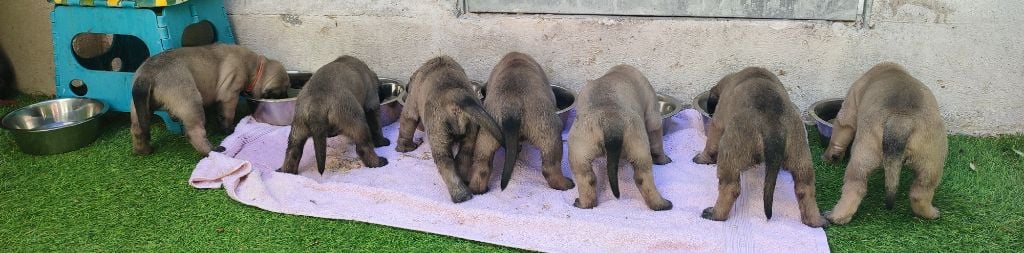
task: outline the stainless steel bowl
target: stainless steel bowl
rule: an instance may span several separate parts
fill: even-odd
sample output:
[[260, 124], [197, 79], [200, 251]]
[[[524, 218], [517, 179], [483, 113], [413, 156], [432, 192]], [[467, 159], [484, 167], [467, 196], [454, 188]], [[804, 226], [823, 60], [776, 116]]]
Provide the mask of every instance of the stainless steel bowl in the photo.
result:
[[300, 90], [301, 89], [289, 88], [287, 98], [279, 99], [258, 99], [246, 98], [255, 103], [255, 108], [253, 111], [252, 116], [256, 121], [272, 125], [281, 126], [291, 125], [294, 116], [297, 96]]
[[293, 70], [288, 70], [287, 73], [289, 77], [290, 84], [290, 88], [301, 89], [312, 76], [312, 72]]
[[108, 105], [98, 100], [83, 98], [63, 98], [45, 101], [27, 106], [14, 111], [4, 116], [2, 120], [2, 127], [11, 132], [15, 142], [22, 152], [33, 155], [44, 155], [61, 153], [75, 150], [90, 144], [97, 138], [99, 131], [99, 117], [108, 111]]
[[829, 121], [835, 119], [842, 105], [844, 99], [840, 98], [834, 98], [830, 99], [822, 100], [812, 104], [809, 113], [814, 120], [820, 135], [823, 143], [827, 144], [831, 136], [833, 128], [833, 124]]
[[380, 78], [379, 94], [380, 102], [380, 120], [381, 126], [386, 126], [392, 124], [397, 121], [400, 117], [404, 104], [402, 101], [406, 95], [406, 84], [397, 79], [389, 78]]
[[556, 85], [551, 85], [552, 90], [554, 94], [556, 101], [556, 105], [557, 109], [556, 113], [560, 118], [563, 123], [563, 131], [570, 128], [570, 111], [575, 108], [576, 96], [575, 92], [569, 89], [562, 86]]
[[710, 91], [706, 91], [693, 98], [691, 106], [701, 114], [702, 120], [706, 128], [711, 122], [711, 118], [713, 114], [715, 105], [708, 105], [708, 98], [710, 94]]
[[658, 103], [658, 109], [661, 114], [663, 135], [668, 135], [671, 131], [675, 130], [674, 123], [670, 118], [678, 114], [682, 110], [683, 106], [682, 102], [676, 98], [672, 96], [665, 94], [661, 93], [657, 93]]

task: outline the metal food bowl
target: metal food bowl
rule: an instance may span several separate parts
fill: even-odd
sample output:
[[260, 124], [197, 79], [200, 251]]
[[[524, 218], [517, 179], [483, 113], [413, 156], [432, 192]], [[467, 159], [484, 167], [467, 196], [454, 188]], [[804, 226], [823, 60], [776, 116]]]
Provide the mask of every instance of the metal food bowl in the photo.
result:
[[570, 115], [569, 111], [575, 109], [576, 96], [575, 92], [567, 88], [557, 85], [551, 85], [552, 90], [554, 94], [556, 101], [556, 107], [557, 109], [556, 113], [560, 118], [563, 124], [563, 129], [569, 129], [570, 125], [569, 119]]
[[10, 113], [2, 118], [2, 127], [10, 132], [21, 151], [33, 155], [44, 155], [61, 153], [75, 150], [90, 144], [99, 136], [99, 117], [108, 111], [108, 105], [100, 101], [86, 98], [63, 98], [44, 101], [21, 108]]
[[830, 99], [822, 100], [812, 104], [809, 113], [814, 120], [822, 140], [822, 142], [827, 144], [831, 136], [833, 128], [833, 122], [842, 106], [843, 100], [842, 98], [834, 98]]
[[312, 72], [292, 70], [288, 70], [290, 71], [286, 71], [288, 75], [290, 83], [290, 87], [296, 89], [301, 89], [312, 76]]
[[293, 88], [289, 88], [287, 98], [277, 99], [257, 99], [247, 98], [250, 102], [255, 102], [255, 108], [253, 111], [252, 116], [256, 121], [272, 125], [281, 126], [291, 125], [294, 116], [297, 97], [300, 89]]
[[710, 91], [706, 91], [693, 98], [692, 103], [692, 107], [700, 113], [702, 117], [702, 120], [706, 128], [711, 122], [711, 118], [714, 112], [715, 106], [714, 104], [708, 105], [708, 98], [710, 94]]
[[380, 122], [381, 126], [387, 126], [397, 121], [400, 117], [404, 105], [403, 101], [406, 95], [406, 84], [397, 79], [389, 78], [379, 78], [380, 80], [379, 92], [380, 104]]
[[663, 135], [667, 135], [672, 129], [673, 124], [671, 118], [677, 114], [681, 111], [683, 107], [683, 103], [675, 97], [665, 94], [661, 93], [657, 93], [658, 102], [657, 103], [658, 109], [661, 115], [662, 121], [662, 127]]

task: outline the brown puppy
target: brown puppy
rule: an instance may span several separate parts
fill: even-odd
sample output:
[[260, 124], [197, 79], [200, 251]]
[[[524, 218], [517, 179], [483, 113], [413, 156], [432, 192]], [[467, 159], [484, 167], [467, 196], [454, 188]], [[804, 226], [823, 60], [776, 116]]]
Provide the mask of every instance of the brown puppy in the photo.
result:
[[212, 150], [211, 146], [206, 136], [204, 106], [219, 105], [222, 119], [221, 126], [224, 131], [229, 132], [233, 129], [236, 108], [240, 93], [244, 92], [255, 98], [273, 98], [286, 96], [289, 80], [284, 68], [280, 62], [268, 59], [241, 46], [220, 44], [173, 49], [148, 58], [137, 70], [133, 81], [131, 113], [133, 145], [133, 152], [137, 154], [148, 154], [152, 152], [150, 144], [150, 118], [153, 109], [162, 108], [183, 123], [188, 139], [197, 152], [205, 156]]
[[[551, 188], [562, 190], [567, 190], [573, 188], [575, 184], [561, 173], [562, 143], [560, 134], [563, 125], [556, 113], [555, 98], [544, 71], [534, 59], [524, 53], [512, 52], [504, 56], [491, 72], [484, 107], [496, 120], [503, 130], [506, 143], [505, 161], [501, 181], [501, 189], [506, 188], [517, 159], [520, 147], [520, 139], [526, 140], [539, 148], [543, 162], [543, 174]], [[499, 145], [496, 139], [487, 135], [482, 135], [477, 138], [473, 167], [476, 172], [461, 171], [463, 178], [470, 178], [470, 189], [477, 194], [487, 192], [493, 156]]]
[[[400, 130], [396, 152], [408, 152], [417, 148], [421, 143], [412, 139], [417, 126], [422, 123], [430, 143], [432, 155], [442, 179], [446, 185], [453, 202], [460, 203], [473, 198], [465, 182], [467, 178], [461, 177], [456, 171], [456, 162], [452, 158], [459, 160], [458, 165], [468, 167], [459, 169], [466, 171], [472, 161], [474, 148], [478, 132], [481, 128], [504, 145], [504, 139], [496, 122], [483, 108], [479, 99], [471, 87], [470, 82], [461, 66], [447, 55], [430, 59], [413, 74], [408, 85], [409, 91], [405, 107], [400, 118]], [[457, 158], [453, 156], [452, 146], [458, 146]]]
[[736, 199], [740, 194], [740, 173], [759, 163], [764, 162], [766, 169], [763, 200], [765, 215], [769, 220], [772, 216], [772, 203], [778, 173], [782, 166], [788, 168], [793, 176], [802, 222], [811, 227], [825, 226], [826, 221], [819, 212], [815, 198], [814, 172], [805, 129], [800, 117], [800, 112], [790, 100], [788, 94], [776, 76], [766, 69], [753, 67], [725, 76], [711, 90], [708, 103], [717, 103], [711, 124], [708, 128], [708, 137], [704, 151], [693, 158], [693, 162], [703, 164], [718, 163], [719, 194], [715, 206], [704, 210], [701, 217], [722, 222], [727, 219]]
[[672, 161], [664, 152], [662, 138], [662, 120], [656, 105], [657, 101], [656, 94], [646, 77], [637, 69], [628, 65], [618, 65], [609, 70], [604, 76], [588, 82], [581, 92], [577, 104], [576, 119], [569, 132], [569, 160], [576, 182], [580, 183], [578, 188], [579, 196], [573, 205], [579, 208], [589, 209], [597, 205], [595, 175], [592, 169], [592, 161], [597, 156], [606, 155], [609, 183], [614, 196], [619, 198], [618, 179], [618, 164], [621, 156], [633, 164], [635, 182], [649, 208], [656, 211], [672, 209], [672, 203], [662, 197], [656, 188], [652, 170], [652, 164], [664, 165]]
[[318, 69], [300, 92], [296, 100], [295, 114], [288, 142], [285, 161], [279, 171], [297, 175], [299, 161], [302, 155], [304, 144], [312, 136], [318, 171], [323, 174], [325, 167], [327, 138], [339, 135], [345, 135], [355, 142], [357, 153], [364, 165], [372, 168], [384, 166], [389, 162], [375, 153], [374, 147], [388, 146], [390, 142], [382, 135], [379, 119], [379, 108], [380, 104], [378, 94], [379, 80], [376, 74], [363, 62], [351, 56], [342, 56]]
[[939, 210], [932, 205], [934, 192], [940, 181], [947, 152], [947, 141], [946, 130], [938, 110], [938, 105], [930, 90], [898, 64], [882, 62], [871, 69], [852, 85], [839, 111], [829, 146], [823, 155], [823, 159], [832, 162], [841, 160], [848, 146], [852, 143], [851, 158], [846, 168], [841, 198], [827, 218], [833, 223], [844, 224], [850, 221], [865, 194], [867, 176], [880, 165], [885, 170], [886, 207], [891, 209], [894, 205], [901, 167], [905, 161], [917, 173], [910, 190], [911, 209], [916, 216], [927, 219], [939, 218]]

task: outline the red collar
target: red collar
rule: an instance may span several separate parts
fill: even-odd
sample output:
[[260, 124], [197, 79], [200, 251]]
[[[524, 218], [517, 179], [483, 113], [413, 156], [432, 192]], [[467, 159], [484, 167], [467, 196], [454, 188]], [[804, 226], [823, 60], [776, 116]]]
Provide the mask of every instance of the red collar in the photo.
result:
[[255, 74], [252, 79], [251, 83], [246, 86], [245, 91], [245, 92], [249, 94], [253, 94], [253, 90], [255, 86], [260, 80], [261, 79], [266, 61], [265, 57], [261, 55], [260, 57], [259, 55], [259, 64], [257, 70]]

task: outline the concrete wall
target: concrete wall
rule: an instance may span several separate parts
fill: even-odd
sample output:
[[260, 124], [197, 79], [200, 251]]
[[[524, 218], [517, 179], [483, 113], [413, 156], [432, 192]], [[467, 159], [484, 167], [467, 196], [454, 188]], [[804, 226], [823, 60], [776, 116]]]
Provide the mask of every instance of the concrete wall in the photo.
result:
[[20, 91], [35, 94], [54, 94], [54, 74], [53, 53], [50, 17], [52, 6], [45, 1], [38, 1], [18, 0], [16, 1], [4, 1], [3, 6], [0, 10], [0, 43], [10, 59], [16, 73], [16, 85]]
[[[686, 100], [713, 85], [721, 76], [748, 66], [762, 66], [777, 72], [798, 106], [805, 108], [818, 99], [843, 96], [851, 83], [871, 66], [881, 61], [900, 62], [932, 89], [941, 104], [941, 112], [951, 132], [974, 134], [1024, 133], [1024, 89], [1019, 84], [1024, 77], [1024, 29], [1019, 11], [1024, 9], [1024, 2], [1015, 0], [964, 1], [943, 0], [874, 0], [868, 30], [849, 22], [685, 18], [480, 14], [461, 14], [457, 0], [357, 0], [345, 1], [313, 0], [284, 2], [269, 0], [225, 0], [239, 43], [279, 60], [294, 69], [313, 70], [344, 53], [364, 59], [380, 76], [406, 78], [427, 59], [448, 53], [462, 64], [471, 78], [485, 80], [500, 57], [511, 50], [531, 54], [543, 65], [552, 81], [578, 90], [586, 80], [597, 78], [610, 67], [622, 63], [633, 64], [645, 72], [657, 90]], [[33, 56], [50, 54], [40, 29], [25, 29], [17, 34], [25, 39], [10, 39], [4, 29], [4, 46], [34, 50]], [[21, 86], [23, 90], [52, 92], [52, 74], [30, 78], [44, 80]], [[0, 11], [0, 20], [9, 20], [10, 8]], [[32, 1], [30, 10], [45, 9], [45, 5]], [[53, 69], [48, 64], [34, 69]], [[37, 20], [42, 14], [31, 14]]]

